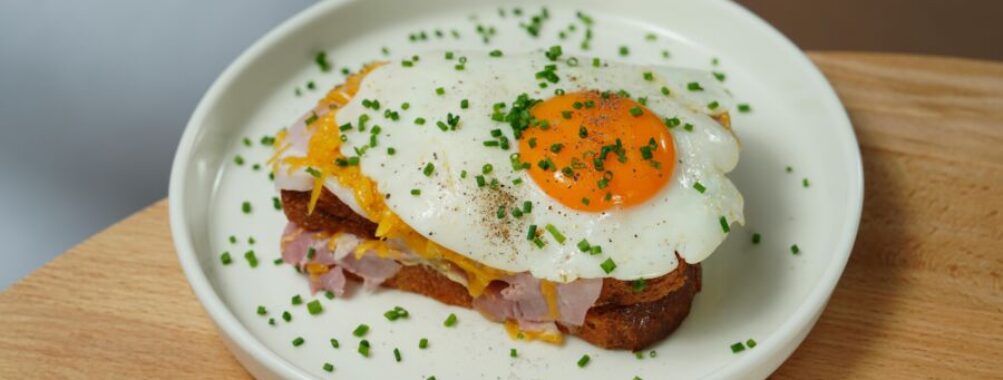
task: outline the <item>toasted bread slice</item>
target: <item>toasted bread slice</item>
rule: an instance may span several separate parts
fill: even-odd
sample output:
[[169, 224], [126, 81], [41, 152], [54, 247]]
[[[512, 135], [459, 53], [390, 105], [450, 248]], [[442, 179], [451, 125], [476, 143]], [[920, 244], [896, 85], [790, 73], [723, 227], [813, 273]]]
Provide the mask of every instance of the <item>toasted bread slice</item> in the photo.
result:
[[[700, 288], [700, 265], [691, 265], [680, 259], [676, 270], [658, 278], [648, 279], [643, 288], [637, 287], [631, 282], [607, 278], [603, 280], [603, 287], [600, 295], [594, 306], [587, 313], [584, 324], [580, 326], [570, 326], [559, 324], [560, 329], [598, 346], [609, 349], [639, 350], [663, 339], [676, 329], [688, 314], [693, 299]], [[322, 193], [313, 212], [307, 212], [310, 192], [282, 191], [283, 209], [289, 220], [306, 229], [334, 232], [348, 232], [361, 236], [373, 238], [376, 227], [374, 223], [354, 213], [351, 208], [325, 189]], [[423, 265], [404, 265], [398, 273], [384, 282], [382, 286], [421, 294], [447, 304], [470, 308], [472, 300], [465, 286], [453, 281], [431, 268]]]

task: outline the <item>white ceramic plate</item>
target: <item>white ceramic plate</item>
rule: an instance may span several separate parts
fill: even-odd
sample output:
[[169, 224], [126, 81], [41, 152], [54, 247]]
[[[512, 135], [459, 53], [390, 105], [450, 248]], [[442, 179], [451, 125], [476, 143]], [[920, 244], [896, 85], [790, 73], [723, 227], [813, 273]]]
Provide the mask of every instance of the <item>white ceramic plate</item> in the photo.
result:
[[[863, 181], [859, 152], [848, 118], [829, 85], [800, 51], [766, 23], [731, 2], [715, 0], [687, 1], [643, 0], [614, 2], [605, 0], [547, 1], [550, 14], [539, 39], [531, 39], [518, 23], [541, 10], [540, 4], [482, 1], [442, 0], [426, 1], [361, 0], [321, 2], [289, 20], [257, 42], [221, 75], [195, 110], [177, 151], [170, 184], [171, 226], [180, 261], [194, 290], [239, 360], [257, 377], [324, 378], [466, 379], [477, 378], [549, 379], [761, 378], [772, 372], [800, 343], [822, 311], [848, 259], [860, 217]], [[508, 54], [557, 44], [557, 33], [574, 20], [578, 9], [597, 19], [592, 49], [581, 53], [582, 27], [564, 42], [565, 51], [635, 62], [684, 66], [724, 72], [737, 102], [751, 103], [752, 113], [734, 113], [734, 128], [744, 145], [740, 164], [730, 176], [745, 196], [747, 226], [738, 228], [704, 265], [704, 286], [683, 326], [639, 360], [630, 352], [606, 351], [572, 338], [562, 347], [511, 341], [500, 327], [469, 310], [446, 306], [419, 296], [386, 290], [333, 301], [320, 296], [325, 312], [311, 317], [304, 307], [289, 304], [294, 293], [311, 301], [306, 280], [287, 265], [273, 266], [285, 217], [272, 207], [273, 188], [265, 170], [253, 171], [253, 163], [264, 163], [271, 151], [257, 140], [287, 125], [311, 107], [324, 90], [342, 80], [341, 69], [384, 57], [380, 47], [389, 47], [390, 58], [443, 49], [504, 49]], [[356, 352], [359, 340], [351, 332], [360, 322], [371, 325], [372, 356], [364, 358]], [[411, 311], [411, 319], [389, 323], [381, 314], [397, 304]], [[315, 51], [326, 50], [336, 70], [323, 74], [312, 61]], [[496, 27], [497, 37], [487, 47], [474, 32], [477, 23]], [[759, 345], [735, 355], [731, 343], [755, 339]], [[253, 248], [261, 264], [252, 270], [242, 254]], [[456, 328], [444, 328], [441, 323], [450, 312], [460, 317]], [[222, 251], [230, 251], [235, 264], [222, 267], [219, 257]], [[410, 42], [407, 35], [425, 30], [428, 41]], [[584, 353], [592, 358], [584, 369], [575, 364]], [[249, 216], [240, 210], [245, 200], [254, 206]], [[423, 336], [431, 341], [428, 350], [416, 347]], [[295, 318], [288, 324], [278, 316], [288, 310]], [[618, 56], [620, 45], [630, 46], [630, 56]], [[761, 233], [762, 243], [751, 244], [752, 233]], [[398, 347], [404, 360], [395, 363], [393, 349]], [[260, 304], [268, 309], [267, 317], [255, 314]], [[302, 347], [290, 344], [295, 337], [306, 338]], [[337, 368], [331, 374], [322, 369], [328, 361]], [[246, 159], [242, 167], [233, 163], [236, 154]], [[339, 339], [341, 349], [331, 348], [330, 338]], [[305, 84], [312, 79], [319, 90], [309, 91]], [[513, 16], [514, 6], [523, 8], [523, 17]], [[244, 136], [253, 140], [253, 148], [241, 144]], [[519, 358], [509, 357], [510, 347], [518, 350]], [[461, 32], [459, 40], [450, 36], [452, 28]], [[790, 252], [794, 243], [801, 249], [797, 256]], [[436, 38], [435, 29], [443, 30], [445, 38]], [[497, 11], [501, 4], [507, 11], [504, 18]]]

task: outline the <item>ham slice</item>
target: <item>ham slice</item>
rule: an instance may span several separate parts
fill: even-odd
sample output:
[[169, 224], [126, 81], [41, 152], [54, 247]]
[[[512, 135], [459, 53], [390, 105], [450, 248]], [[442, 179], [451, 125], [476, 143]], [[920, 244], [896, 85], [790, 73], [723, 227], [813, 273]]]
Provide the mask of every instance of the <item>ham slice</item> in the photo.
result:
[[579, 326], [583, 324], [588, 311], [595, 303], [601, 294], [603, 281], [602, 279], [579, 279], [572, 282], [556, 285], [558, 309], [560, 313], [560, 321], [568, 325]]
[[473, 306], [489, 319], [500, 322], [507, 320], [515, 320], [521, 324], [531, 322], [550, 322], [559, 321], [569, 325], [578, 326], [584, 323], [585, 315], [599, 297], [602, 287], [602, 279], [581, 279], [565, 284], [556, 284], [556, 301], [559, 316], [555, 319], [551, 314], [549, 305], [541, 290], [541, 281], [527, 273], [520, 273], [501, 279], [506, 284], [500, 288], [495, 287], [487, 289], [484, 294], [473, 301]]
[[393, 260], [383, 259], [371, 254], [367, 254], [356, 260], [355, 255], [348, 255], [343, 259], [339, 261], [339, 265], [346, 270], [358, 276], [363, 278], [363, 288], [367, 290], [374, 290], [387, 279], [394, 276], [400, 270], [401, 266]]
[[[401, 266], [393, 260], [383, 259], [368, 251], [358, 260], [353, 253], [361, 240], [356, 236], [349, 234], [338, 234], [332, 245], [330, 238], [318, 233], [307, 231], [290, 222], [285, 229], [281, 241], [282, 260], [303, 269], [307, 264], [320, 264], [328, 266], [327, 272], [311, 279], [311, 291], [329, 290], [338, 295], [344, 294], [346, 279], [343, 271], [347, 271], [363, 279], [363, 287], [368, 290], [374, 290], [387, 279], [395, 275]], [[310, 257], [309, 252], [312, 247], [314, 254]], [[334, 249], [328, 249], [333, 245]]]
[[345, 288], [347, 283], [347, 279], [341, 268], [335, 266], [326, 273], [311, 281], [311, 292], [315, 293], [321, 290], [325, 290], [333, 292], [337, 296], [342, 296], [345, 292]]
[[[594, 305], [602, 290], [602, 279], [581, 279], [568, 283], [555, 283], [557, 316], [551, 315], [550, 306], [541, 288], [541, 281], [528, 273], [517, 273], [501, 279], [501, 286], [491, 286], [479, 297], [473, 300], [472, 305], [489, 319], [499, 322], [510, 320], [517, 321], [525, 331], [549, 331], [556, 328], [554, 321], [568, 325], [579, 326], [583, 324], [588, 310]], [[283, 261], [303, 268], [308, 264], [324, 264], [330, 269], [325, 273], [311, 276], [311, 291], [328, 290], [340, 295], [344, 294], [346, 281], [345, 271], [362, 278], [364, 290], [373, 290], [400, 270], [401, 265], [394, 260], [379, 257], [375, 252], [364, 252], [358, 259], [354, 253], [363, 239], [351, 234], [338, 234], [332, 243], [330, 237], [325, 234], [307, 231], [293, 223], [288, 223], [281, 240]], [[312, 258], [308, 258], [311, 247], [314, 251]], [[403, 251], [408, 257], [414, 255]]]

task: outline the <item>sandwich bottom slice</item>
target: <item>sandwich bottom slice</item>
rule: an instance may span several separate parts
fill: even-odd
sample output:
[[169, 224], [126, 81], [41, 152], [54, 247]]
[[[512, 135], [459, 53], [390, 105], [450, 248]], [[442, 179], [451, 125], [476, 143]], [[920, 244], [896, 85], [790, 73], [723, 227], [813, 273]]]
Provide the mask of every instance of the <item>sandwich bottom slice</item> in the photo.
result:
[[[597, 346], [609, 349], [641, 350], [663, 339], [674, 331], [689, 313], [692, 301], [701, 286], [700, 264], [688, 264], [680, 257], [678, 268], [664, 276], [640, 281], [623, 281], [610, 278], [588, 281], [594, 293], [583, 296], [590, 303], [578, 308], [585, 318], [564, 316], [541, 322], [525, 316], [533, 314], [532, 307], [543, 308], [543, 314], [573, 314], [575, 300], [561, 300], [559, 308], [551, 299], [542, 304], [530, 296], [511, 302], [506, 300], [519, 299], [517, 286], [499, 281], [492, 282], [475, 298], [464, 280], [470, 275], [456, 265], [431, 265], [425, 261], [390, 255], [368, 255], [364, 257], [344, 251], [359, 246], [359, 242], [376, 241], [376, 225], [358, 214], [324, 188], [313, 211], [309, 213], [310, 192], [282, 191], [282, 207], [290, 223], [283, 238], [283, 258], [310, 276], [312, 291], [330, 290], [340, 295], [344, 291], [345, 279], [363, 281], [363, 287], [383, 286], [423, 295], [447, 304], [477, 309], [488, 319], [504, 323], [513, 337], [560, 342], [562, 333], [571, 334]], [[521, 281], [531, 284], [521, 287], [539, 291], [541, 281], [524, 274]], [[569, 288], [560, 295], [582, 298], [583, 291]], [[325, 237], [323, 244], [304, 239], [307, 235]], [[336, 247], [335, 241], [353, 241], [343, 247]]]

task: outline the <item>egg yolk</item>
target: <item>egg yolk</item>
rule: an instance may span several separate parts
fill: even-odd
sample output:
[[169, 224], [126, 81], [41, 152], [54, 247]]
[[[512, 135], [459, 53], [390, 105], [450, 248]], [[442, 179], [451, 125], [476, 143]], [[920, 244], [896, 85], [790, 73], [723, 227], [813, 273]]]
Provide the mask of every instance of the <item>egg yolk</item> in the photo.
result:
[[565, 206], [578, 210], [594, 212], [640, 204], [654, 196], [671, 178], [675, 163], [675, 152], [672, 137], [665, 123], [655, 114], [637, 102], [627, 97], [594, 91], [584, 91], [555, 96], [536, 104], [529, 112], [536, 120], [533, 126], [525, 130], [520, 139], [520, 158], [531, 165], [529, 172], [532, 179], [545, 193]]

